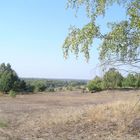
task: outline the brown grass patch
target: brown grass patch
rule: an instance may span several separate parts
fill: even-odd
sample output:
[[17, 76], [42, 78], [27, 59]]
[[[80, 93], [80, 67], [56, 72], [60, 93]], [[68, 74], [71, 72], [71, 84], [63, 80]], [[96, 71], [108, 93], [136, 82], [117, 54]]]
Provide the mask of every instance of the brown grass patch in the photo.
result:
[[88, 110], [87, 113], [87, 117], [90, 122], [99, 124], [100, 123], [107, 124], [111, 123], [115, 125], [118, 131], [126, 131], [132, 123], [136, 118], [140, 118], [140, 103], [136, 105], [136, 104], [138, 100], [135, 100], [131, 101], [119, 101], [107, 104], [102, 105], [98, 105], [93, 108]]
[[4, 95], [1, 91], [0, 93], [0, 97]]
[[103, 140], [118, 139], [123, 140], [127, 135], [129, 140], [131, 136], [135, 138], [131, 139], [134, 140], [139, 139], [140, 137], [137, 137], [138, 132], [140, 135], [140, 125], [137, 124], [140, 123], [140, 103], [135, 106], [137, 101], [140, 96], [140, 92], [138, 93], [118, 93], [111, 93], [89, 94], [82, 94], [78, 93], [66, 94], [61, 93], [56, 94], [24, 95], [18, 95], [16, 99], [12, 99], [6, 96], [0, 98], [0, 118], [5, 118], [8, 123], [8, 127], [0, 129], [4, 131], [0, 133], [0, 134], [7, 135], [11, 137], [11, 139], [21, 139], [19, 138], [34, 140], [41, 138], [53, 140], [56, 139], [64, 139], [64, 135], [68, 139], [82, 139], [87, 140], [87, 137], [90, 136], [89, 140], [96, 140], [105, 139]]

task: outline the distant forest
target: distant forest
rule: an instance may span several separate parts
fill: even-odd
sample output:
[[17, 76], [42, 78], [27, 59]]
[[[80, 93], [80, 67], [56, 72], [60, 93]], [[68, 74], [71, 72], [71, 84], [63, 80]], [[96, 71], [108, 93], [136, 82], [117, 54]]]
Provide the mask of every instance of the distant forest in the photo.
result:
[[86, 86], [88, 81], [86, 80], [82, 80], [66, 79], [50, 79], [34, 78], [23, 78], [21, 79], [25, 81], [27, 85], [33, 86], [33, 90], [36, 92], [46, 91], [50, 92], [59, 91], [72, 90], [81, 89]]
[[17, 93], [21, 93], [38, 92], [45, 92], [43, 91], [52, 92], [57, 91], [74, 90], [82, 89], [86, 86], [87, 82], [86, 80], [78, 80], [60, 79], [61, 80], [55, 79], [49, 79], [31, 78], [19, 78], [16, 72], [12, 69], [10, 64], [8, 64], [2, 63], [0, 66], [0, 90], [1, 92], [6, 94], [8, 93], [12, 93], [12, 94], [16, 92]]
[[93, 80], [89, 81], [85, 80], [80, 80], [60, 79], [51, 79], [31, 78], [19, 78], [16, 72], [12, 69], [10, 64], [8, 64], [2, 63], [0, 66], [0, 92], [7, 94], [16, 95], [14, 94], [21, 93], [31, 93], [46, 92], [65, 91], [80, 90], [84, 93], [86, 91], [95, 92], [108, 89], [123, 89], [127, 88], [131, 89], [132, 88], [139, 89], [140, 87], [140, 74], [136, 73], [137, 74], [129, 74], [125, 77], [116, 69], [115, 68], [111, 68], [106, 72], [105, 73], [103, 77], [100, 77], [96, 76]]

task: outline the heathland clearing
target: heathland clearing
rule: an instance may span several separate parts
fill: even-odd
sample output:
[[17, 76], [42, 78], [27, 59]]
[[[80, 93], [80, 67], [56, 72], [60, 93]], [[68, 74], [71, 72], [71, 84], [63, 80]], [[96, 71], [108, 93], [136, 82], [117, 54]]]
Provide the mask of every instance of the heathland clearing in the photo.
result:
[[135, 105], [140, 97], [140, 91], [107, 91], [101, 92], [94, 94], [85, 93], [83, 94], [77, 91], [70, 92], [60, 92], [48, 93], [25, 95], [17, 95], [16, 99], [6, 96], [0, 96], [0, 120], [2, 127], [0, 125], [0, 140], [48, 140], [63, 140], [61, 139], [69, 140], [84, 139], [97, 140], [106, 139], [104, 140], [115, 139], [124, 139], [131, 140], [140, 138], [140, 102], [135, 107]]

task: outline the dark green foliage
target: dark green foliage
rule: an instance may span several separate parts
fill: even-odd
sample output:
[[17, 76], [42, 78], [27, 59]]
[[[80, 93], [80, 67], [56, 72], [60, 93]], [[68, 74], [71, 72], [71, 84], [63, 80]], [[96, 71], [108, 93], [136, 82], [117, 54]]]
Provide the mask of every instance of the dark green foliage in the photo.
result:
[[34, 92], [41, 92], [45, 91], [46, 87], [44, 83], [42, 82], [36, 81], [38, 82], [36, 82], [31, 86], [34, 86]]
[[15, 80], [16, 82], [18, 78], [16, 73], [12, 70], [10, 64], [7, 64], [7, 67], [4, 63], [0, 65], [0, 91], [4, 92], [8, 92], [9, 90], [13, 88], [14, 84]]
[[27, 86], [25, 82], [26, 81], [20, 80], [18, 80], [14, 82], [13, 90], [19, 92], [23, 92], [27, 90]]
[[87, 85], [88, 90], [91, 92], [97, 91], [101, 91], [103, 89], [102, 85], [103, 87], [102, 83], [103, 83], [101, 78], [97, 76], [94, 78], [94, 80], [89, 81]]
[[27, 83], [26, 86], [26, 91], [29, 92], [34, 92], [35, 87], [32, 85]]
[[26, 88], [26, 84], [23, 80], [21, 81], [15, 71], [12, 69], [10, 64], [5, 65], [3, 62], [0, 66], [0, 91], [4, 93], [8, 93], [10, 90], [19, 91], [24, 91]]

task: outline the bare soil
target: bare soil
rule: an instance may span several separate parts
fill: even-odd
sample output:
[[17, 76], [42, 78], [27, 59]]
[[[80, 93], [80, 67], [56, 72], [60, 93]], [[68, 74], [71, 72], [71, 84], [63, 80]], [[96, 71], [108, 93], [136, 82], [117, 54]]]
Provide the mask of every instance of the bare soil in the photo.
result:
[[92, 94], [88, 93], [83, 94], [79, 91], [74, 91], [70, 92], [45, 93], [31, 94], [33, 95], [19, 95], [15, 98], [10, 97], [6, 96], [0, 96], [0, 124], [4, 123], [6, 125], [2, 126], [0, 125], [0, 140], [83, 140], [126, 140], [140, 140], [140, 118], [134, 118], [134, 120], [131, 124], [130, 129], [124, 132], [118, 132], [116, 124], [109, 122], [94, 123], [87, 119], [87, 110], [99, 105], [103, 105], [114, 102], [119, 101], [136, 100], [140, 98], [140, 91], [106, 91]]

